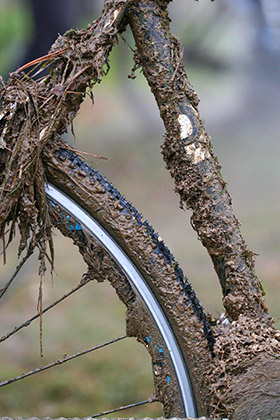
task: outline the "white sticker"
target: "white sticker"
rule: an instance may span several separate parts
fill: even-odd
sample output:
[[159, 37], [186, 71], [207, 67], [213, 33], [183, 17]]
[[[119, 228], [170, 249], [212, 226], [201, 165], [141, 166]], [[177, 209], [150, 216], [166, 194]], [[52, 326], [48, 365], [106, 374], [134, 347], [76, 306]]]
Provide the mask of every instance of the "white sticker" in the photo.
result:
[[208, 149], [204, 149], [200, 146], [201, 147], [197, 147], [194, 142], [193, 144], [184, 147], [188, 155], [190, 155], [194, 164], [199, 163], [199, 162], [211, 157], [210, 153], [209, 153]]
[[192, 133], [193, 129], [191, 121], [188, 116], [184, 114], [180, 114], [178, 118], [178, 121], [180, 125], [180, 136], [182, 140], [188, 138]]

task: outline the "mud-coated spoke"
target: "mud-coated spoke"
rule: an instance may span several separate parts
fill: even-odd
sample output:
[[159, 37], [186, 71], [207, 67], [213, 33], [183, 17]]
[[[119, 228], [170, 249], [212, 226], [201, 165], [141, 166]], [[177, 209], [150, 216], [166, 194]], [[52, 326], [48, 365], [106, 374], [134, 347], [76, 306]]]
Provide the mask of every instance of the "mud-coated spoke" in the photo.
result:
[[153, 394], [149, 399], [139, 402], [130, 404], [125, 406], [121, 406], [117, 408], [91, 415], [92, 418], [100, 417], [101, 416], [110, 414], [116, 412], [143, 405], [150, 404], [154, 402], [158, 401]]
[[[51, 309], [77, 291], [91, 280], [89, 279], [83, 279], [78, 285], [60, 298], [48, 306], [44, 309], [43, 309], [42, 313], [45, 313]], [[6, 340], [14, 334], [23, 328], [28, 326], [41, 315], [38, 312], [37, 314], [33, 316], [23, 323], [17, 327], [16, 327], [5, 335], [0, 338], [0, 343]]]
[[0, 387], [2, 387], [14, 382], [21, 380], [25, 378], [36, 374], [51, 368], [62, 364], [86, 354], [105, 347], [113, 344], [126, 338], [128, 336], [124, 335], [123, 335], [107, 342], [101, 344], [77, 353], [70, 356], [67, 356], [54, 362], [52, 362], [40, 368], [37, 368], [31, 371], [25, 373], [16, 377], [5, 380], [0, 382]]

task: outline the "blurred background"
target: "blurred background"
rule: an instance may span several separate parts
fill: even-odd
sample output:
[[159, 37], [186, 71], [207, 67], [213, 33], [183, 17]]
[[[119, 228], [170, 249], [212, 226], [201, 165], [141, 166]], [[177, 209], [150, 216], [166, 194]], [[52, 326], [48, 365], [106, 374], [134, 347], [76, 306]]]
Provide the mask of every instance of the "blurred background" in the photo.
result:
[[[182, 42], [187, 73], [201, 100], [199, 108], [213, 143], [215, 152], [223, 168], [222, 173], [229, 186], [235, 212], [242, 225], [242, 231], [250, 249], [259, 254], [256, 259], [257, 271], [266, 292], [266, 302], [279, 327], [280, 265], [280, 224], [279, 220], [280, 200], [280, 169], [279, 165], [280, 145], [279, 125], [280, 93], [280, 5], [278, 0], [238, 0], [190, 1], [174, 1], [169, 7], [172, 20], [172, 29]], [[222, 311], [220, 288], [208, 255], [197, 239], [189, 224], [190, 215], [179, 209], [179, 201], [173, 190], [173, 185], [160, 154], [164, 130], [156, 105], [140, 71], [134, 81], [127, 79], [133, 64], [131, 51], [122, 39], [112, 53], [110, 74], [94, 90], [94, 106], [86, 99], [74, 124], [75, 139], [69, 134], [66, 139], [77, 149], [107, 157], [107, 161], [91, 159], [91, 163], [117, 187], [144, 215], [160, 234], [184, 270], [206, 310], [218, 317]], [[114, 350], [118, 357], [118, 363], [105, 351], [89, 357], [71, 367], [60, 367], [60, 374], [55, 378], [52, 373], [46, 373], [34, 383], [27, 379], [13, 388], [8, 385], [0, 395], [0, 415], [15, 416], [88, 416], [97, 410], [144, 399], [152, 392], [152, 381], [148, 357], [142, 348], [136, 353], [134, 340], [128, 340], [128, 348], [121, 343], [115, 345]], [[68, 353], [74, 352], [124, 333], [125, 311], [108, 285], [95, 284], [91, 294], [84, 288], [55, 314], [44, 316], [44, 359], [40, 361], [38, 323], [30, 333], [23, 332], [4, 343], [1, 356], [7, 363], [1, 365], [1, 379], [30, 369], [30, 362], [40, 365]], [[64, 0], [0, 0], [0, 73], [3, 77], [23, 63], [46, 53], [56, 36], [71, 27], [82, 27], [99, 15], [102, 7], [102, 0], [67, 0], [67, 8]], [[35, 257], [25, 267], [20, 277], [0, 305], [0, 336], [21, 322], [23, 310], [30, 315], [36, 312], [38, 293], [37, 261]], [[44, 305], [76, 285], [86, 270], [76, 250], [72, 251], [71, 243], [56, 235], [56, 275], [52, 281], [48, 275], [44, 280]], [[1, 285], [6, 282], [15, 264], [16, 243], [8, 254], [8, 263], [0, 268]], [[129, 31], [123, 35], [129, 45], [135, 46]], [[158, 406], [147, 414], [153, 417], [161, 414]], [[143, 416], [148, 412], [140, 408], [134, 415]], [[105, 374], [106, 387], [96, 373]], [[128, 349], [133, 356], [127, 357]]]

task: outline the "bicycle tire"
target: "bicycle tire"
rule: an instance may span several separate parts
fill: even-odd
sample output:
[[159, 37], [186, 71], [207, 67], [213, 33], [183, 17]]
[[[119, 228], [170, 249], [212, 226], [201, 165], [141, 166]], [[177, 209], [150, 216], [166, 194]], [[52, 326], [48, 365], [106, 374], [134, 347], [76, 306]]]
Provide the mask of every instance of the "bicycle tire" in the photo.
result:
[[[206, 414], [207, 392], [203, 386], [205, 365], [213, 358], [214, 340], [210, 325], [196, 296], [178, 264], [162, 240], [137, 210], [101, 175], [67, 147], [62, 149], [54, 144], [45, 149], [44, 158], [48, 182], [54, 186], [47, 190], [51, 202], [50, 211], [54, 211], [58, 199], [50, 191], [58, 191], [57, 196], [64, 197], [82, 211], [82, 216], [73, 214], [70, 208], [65, 210], [78, 221], [78, 229], [63, 216], [56, 225], [65, 236], [71, 236], [86, 261], [90, 265], [91, 257], [89, 247], [93, 253], [100, 244], [92, 245], [92, 233], [88, 234], [89, 230], [85, 225], [85, 218], [94, 219], [96, 223], [128, 257], [137, 274], [143, 278], [147, 288], [154, 296], [160, 311], [166, 319], [177, 347], [179, 364], [174, 369], [174, 349], [170, 348], [163, 368], [162, 366], [162, 353], [159, 361], [159, 345], [154, 341], [150, 343], [147, 331], [151, 330], [151, 320], [154, 320], [153, 303], [147, 301], [139, 305], [139, 290], [135, 290], [135, 285], [121, 279], [111, 279], [112, 284], [127, 307], [127, 331], [129, 336], [134, 336], [147, 347], [152, 359], [156, 391], [164, 407], [165, 416], [188, 417]], [[119, 270], [111, 260], [109, 277], [115, 271]], [[160, 336], [166, 338], [159, 321]], [[109, 250], [107, 258], [111, 258], [113, 252]], [[131, 294], [136, 295], [136, 300], [131, 299]], [[141, 324], [134, 321], [141, 318]], [[173, 369], [173, 379], [169, 373]], [[158, 335], [152, 326], [153, 334]], [[159, 376], [157, 369], [162, 368]], [[185, 375], [185, 379], [180, 378], [181, 374]], [[169, 343], [164, 344], [168, 349]], [[117, 266], [122, 265], [117, 261]]]
[[[110, 255], [127, 278], [135, 293], [139, 295], [140, 305], [144, 304], [146, 308], [141, 308], [141, 312], [147, 308], [158, 329], [162, 339], [159, 337], [155, 338], [156, 332], [151, 333], [151, 328], [149, 332], [145, 329], [145, 334], [140, 335], [145, 337], [146, 345], [152, 340], [153, 345], [159, 353], [155, 359], [161, 359], [153, 364], [162, 366], [163, 362], [162, 360], [165, 347], [171, 358], [181, 395], [181, 399], [173, 394], [171, 398], [178, 409], [183, 405], [182, 415], [184, 413], [188, 417], [192, 417], [196, 416], [196, 409], [189, 377], [185, 369], [183, 360], [175, 338], [170, 326], [155, 297], [148, 286], [143, 277], [139, 272], [127, 254], [120, 247], [108, 233], [105, 229], [101, 227], [91, 215], [85, 211], [66, 195], [52, 185], [48, 184], [46, 190], [50, 205], [54, 208], [59, 215], [58, 224], [61, 224], [62, 217], [66, 222], [67, 228], [78, 232], [79, 239], [84, 245], [86, 232], [96, 240]], [[169, 367], [165, 367], [165, 377], [169, 383], [173, 375], [169, 371]], [[128, 300], [119, 289], [118, 284], [115, 284], [115, 289], [126, 303]], [[111, 272], [108, 279], [113, 284], [112, 276]], [[125, 296], [132, 293], [126, 290]], [[60, 226], [60, 230], [64, 231], [65, 227]], [[110, 271], [112, 271], [112, 262], [110, 265]], [[102, 275], [100, 268], [98, 275]], [[170, 392], [166, 392], [170, 396]], [[181, 412], [181, 408], [177, 413]]]

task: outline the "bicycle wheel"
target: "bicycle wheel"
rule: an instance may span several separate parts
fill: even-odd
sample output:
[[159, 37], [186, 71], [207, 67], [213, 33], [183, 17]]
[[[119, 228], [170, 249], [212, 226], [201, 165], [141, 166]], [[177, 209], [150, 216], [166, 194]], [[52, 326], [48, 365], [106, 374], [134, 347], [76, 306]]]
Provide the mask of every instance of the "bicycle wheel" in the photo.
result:
[[70, 150], [66, 149], [55, 150], [54, 144], [52, 150], [46, 151], [45, 156], [47, 175], [49, 183], [46, 187], [50, 214], [54, 225], [66, 236], [72, 238], [87, 265], [90, 278], [100, 280], [107, 278], [127, 308], [126, 325], [127, 335], [134, 337], [146, 347], [151, 356], [155, 388], [154, 400], [162, 402], [166, 417], [175, 416], [179, 417], [196, 416], [205, 412], [203, 390], [203, 368], [210, 359], [213, 346], [213, 339], [210, 327], [195, 295], [178, 265], [161, 239], [130, 203], [105, 179]]
[[[166, 416], [194, 416], [206, 412], [203, 384], [205, 366], [213, 356], [214, 340], [210, 326], [195, 294], [176, 261], [161, 239], [131, 204], [108, 181], [70, 150], [66, 149], [58, 149], [53, 143], [51, 151], [46, 153], [47, 170], [48, 178], [54, 187], [49, 189], [48, 195], [59, 205], [67, 209], [66, 213], [62, 210], [61, 217], [65, 223], [63, 228], [60, 220], [57, 226], [62, 230], [64, 235], [71, 236], [79, 247], [81, 253], [88, 265], [96, 253], [89, 237], [95, 236], [121, 269], [128, 281], [115, 281], [113, 274], [110, 281], [127, 307], [127, 327], [128, 335], [134, 336], [147, 347], [152, 359], [156, 390], [164, 406]], [[155, 336], [159, 342], [149, 339]], [[112, 273], [112, 262], [109, 267]], [[91, 256], [89, 248], [93, 250]]]

